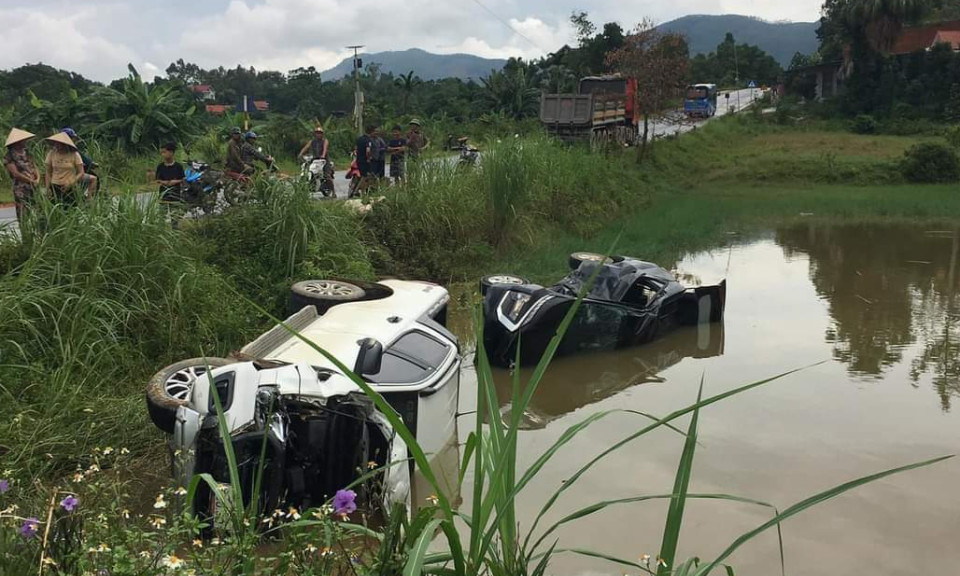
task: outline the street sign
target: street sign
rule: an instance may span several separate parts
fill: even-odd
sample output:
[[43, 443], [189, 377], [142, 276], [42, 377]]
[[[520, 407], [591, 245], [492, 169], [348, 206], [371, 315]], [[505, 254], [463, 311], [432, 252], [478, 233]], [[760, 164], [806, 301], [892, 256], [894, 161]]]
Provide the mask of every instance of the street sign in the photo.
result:
[[752, 81], [748, 84], [748, 88], [752, 89], [756, 88], [756, 83], [753, 81]]

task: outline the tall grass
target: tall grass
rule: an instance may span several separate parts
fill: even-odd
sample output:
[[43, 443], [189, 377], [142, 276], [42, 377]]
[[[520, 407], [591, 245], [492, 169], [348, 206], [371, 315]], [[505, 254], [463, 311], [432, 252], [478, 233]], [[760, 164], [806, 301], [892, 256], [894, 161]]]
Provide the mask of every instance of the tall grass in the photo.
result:
[[171, 229], [161, 209], [153, 202], [141, 207], [133, 197], [98, 201], [82, 210], [63, 211], [42, 200], [23, 227], [28, 258], [0, 279], [0, 398], [9, 417], [0, 421], [0, 468], [20, 469], [35, 475], [69, 466], [98, 443], [124, 438], [143, 445], [150, 436], [138, 391], [154, 365], [193, 353], [198, 347], [225, 352], [242, 342], [251, 322], [237, 306], [223, 298], [223, 288], [215, 272], [197, 260], [197, 244], [185, 235]]
[[406, 185], [390, 190], [385, 201], [377, 204], [367, 220], [374, 235], [392, 257], [393, 271], [420, 275], [439, 280], [458, 280], [477, 276], [477, 264], [489, 261], [491, 256], [509, 249], [518, 249], [536, 244], [556, 229], [582, 237], [599, 231], [612, 218], [643, 206], [649, 198], [646, 190], [639, 185], [639, 173], [633, 163], [612, 161], [601, 155], [591, 154], [586, 147], [568, 146], [543, 138], [510, 138], [481, 144], [482, 158], [477, 168], [458, 168], [441, 161], [426, 161], [412, 170]]

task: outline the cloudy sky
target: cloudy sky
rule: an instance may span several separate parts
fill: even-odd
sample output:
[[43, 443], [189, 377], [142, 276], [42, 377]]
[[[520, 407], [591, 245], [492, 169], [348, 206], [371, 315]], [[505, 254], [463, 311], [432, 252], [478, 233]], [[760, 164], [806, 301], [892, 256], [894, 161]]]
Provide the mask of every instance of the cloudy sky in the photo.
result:
[[128, 61], [150, 78], [179, 57], [205, 67], [242, 65], [284, 71], [311, 64], [324, 71], [346, 56], [345, 45], [364, 44], [370, 52], [415, 47], [438, 53], [465, 52], [489, 57], [538, 56], [573, 40], [567, 19], [573, 10], [587, 10], [595, 22], [618, 21], [628, 28], [647, 15], [660, 23], [687, 14], [747, 14], [771, 20], [812, 21], [818, 17], [821, 0], [497, 0], [0, 0], [0, 20], [3, 24], [3, 48], [0, 52], [0, 70], [40, 61], [105, 81], [124, 75]]

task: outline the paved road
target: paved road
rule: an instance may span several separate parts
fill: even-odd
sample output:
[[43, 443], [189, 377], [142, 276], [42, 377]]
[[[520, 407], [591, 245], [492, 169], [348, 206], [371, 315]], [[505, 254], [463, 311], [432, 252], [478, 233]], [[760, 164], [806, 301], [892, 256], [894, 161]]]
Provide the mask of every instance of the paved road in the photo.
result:
[[[662, 138], [682, 134], [694, 130], [710, 120], [690, 121], [679, 112], [667, 116], [665, 119], [651, 125], [651, 133], [653, 138]], [[718, 99], [717, 117], [723, 116], [748, 107], [761, 96], [761, 89], [748, 89], [730, 92], [730, 97], [726, 98], [725, 93], [721, 93]], [[345, 171], [338, 171], [335, 175], [335, 192], [338, 199], [347, 199], [349, 182], [345, 177]], [[9, 226], [16, 228], [15, 213], [13, 206], [8, 208], [0, 208], [0, 227]], [[145, 201], [150, 195], [141, 193], [140, 198]], [[456, 157], [452, 157], [452, 161], [456, 161]]]

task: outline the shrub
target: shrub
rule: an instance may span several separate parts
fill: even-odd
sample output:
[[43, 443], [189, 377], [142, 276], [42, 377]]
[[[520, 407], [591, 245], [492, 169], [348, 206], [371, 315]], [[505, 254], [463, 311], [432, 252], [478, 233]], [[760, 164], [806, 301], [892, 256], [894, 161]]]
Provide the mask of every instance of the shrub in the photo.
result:
[[851, 121], [851, 131], [857, 134], [872, 134], [876, 132], [877, 128], [877, 122], [872, 116], [864, 114], [859, 114]]
[[947, 143], [951, 146], [956, 149], [960, 149], [960, 126], [953, 126], [946, 131], [945, 136]]
[[920, 183], [932, 183], [955, 182], [960, 180], [960, 158], [955, 150], [945, 144], [939, 143], [926, 142], [914, 146], [906, 152], [901, 164], [901, 170], [904, 176], [908, 181]]

